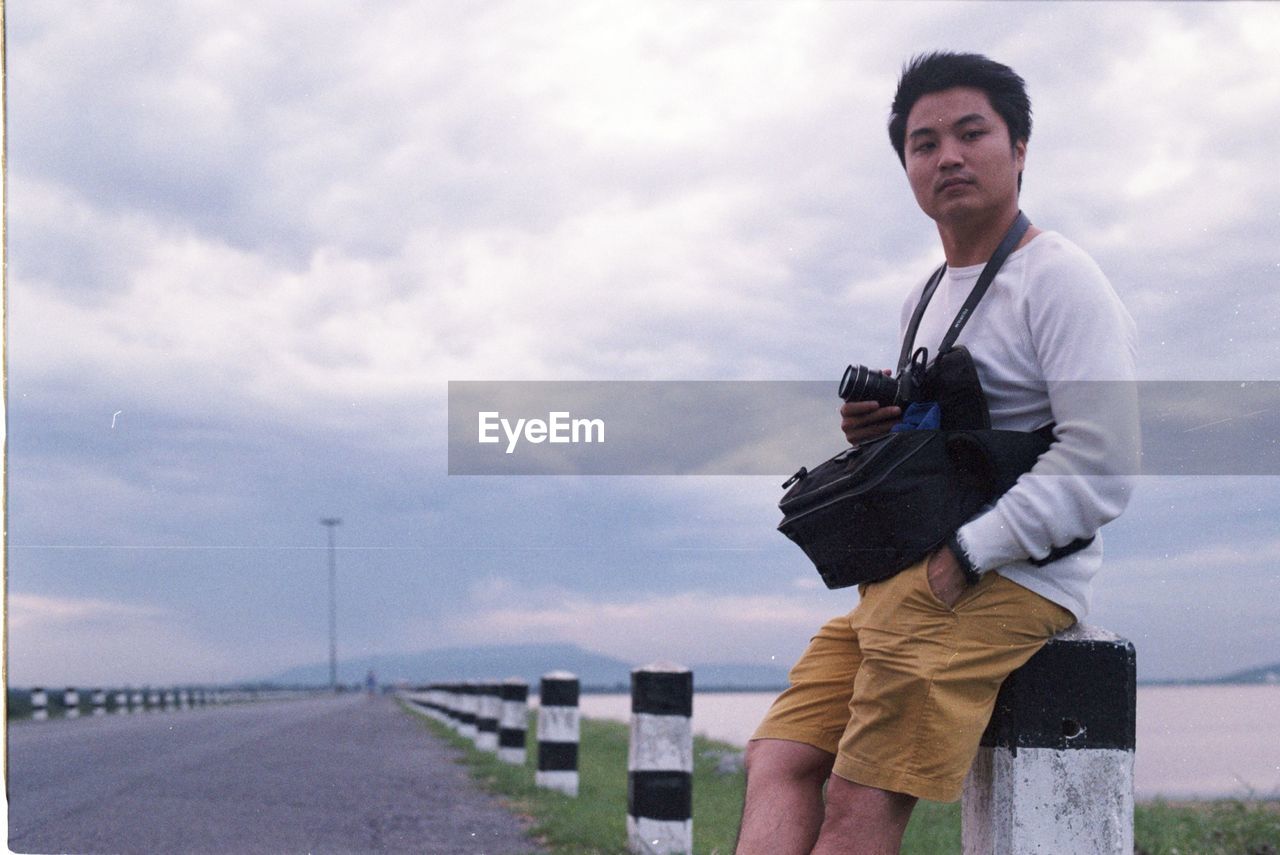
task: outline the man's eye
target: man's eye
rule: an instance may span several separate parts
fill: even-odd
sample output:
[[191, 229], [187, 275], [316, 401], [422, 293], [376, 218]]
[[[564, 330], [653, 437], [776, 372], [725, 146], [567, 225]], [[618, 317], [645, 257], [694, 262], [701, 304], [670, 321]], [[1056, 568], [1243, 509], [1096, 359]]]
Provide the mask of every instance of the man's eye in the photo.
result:
[[968, 140], [976, 140], [986, 132], [979, 130], [972, 130], [965, 133], [964, 138]]
[[925, 142], [918, 144], [914, 150], [917, 152], [924, 152], [932, 149], [934, 145], [932, 142]]

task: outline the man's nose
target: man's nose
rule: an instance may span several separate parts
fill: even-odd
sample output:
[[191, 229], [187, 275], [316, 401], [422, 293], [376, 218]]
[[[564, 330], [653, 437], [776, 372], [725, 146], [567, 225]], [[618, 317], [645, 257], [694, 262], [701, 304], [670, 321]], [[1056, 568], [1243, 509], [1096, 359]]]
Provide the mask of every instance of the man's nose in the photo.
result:
[[961, 148], [957, 142], [949, 139], [944, 138], [939, 144], [939, 167], [945, 169], [957, 166], [963, 164], [963, 159]]

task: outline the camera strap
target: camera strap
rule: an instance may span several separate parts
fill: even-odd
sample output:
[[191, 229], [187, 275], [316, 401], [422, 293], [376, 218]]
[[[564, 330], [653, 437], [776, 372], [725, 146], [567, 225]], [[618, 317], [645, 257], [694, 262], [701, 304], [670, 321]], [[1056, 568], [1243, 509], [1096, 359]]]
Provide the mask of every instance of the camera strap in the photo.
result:
[[[938, 351], [939, 356], [953, 347], [960, 333], [1005, 261], [1030, 227], [1030, 220], [1020, 211], [984, 268], [965, 302], [946, 333]], [[899, 374], [912, 358], [914, 342], [923, 315], [947, 268], [945, 261], [934, 273], [927, 283], [907, 328], [898, 366]]]

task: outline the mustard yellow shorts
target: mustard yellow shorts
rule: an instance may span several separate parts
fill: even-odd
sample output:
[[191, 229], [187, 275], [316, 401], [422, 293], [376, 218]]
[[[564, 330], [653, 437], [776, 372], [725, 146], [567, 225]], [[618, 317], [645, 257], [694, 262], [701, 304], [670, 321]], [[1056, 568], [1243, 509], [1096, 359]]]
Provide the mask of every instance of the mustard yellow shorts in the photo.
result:
[[937, 599], [928, 584], [924, 561], [889, 579], [860, 587], [861, 601], [851, 613], [824, 624], [790, 673], [790, 686], [778, 697], [752, 739], [775, 738], [805, 743], [835, 755], [834, 774], [860, 784], [937, 801], [957, 801], [1003, 679], [1035, 653], [1049, 637], [1075, 623], [1071, 612], [994, 572], [988, 572], [950, 608]]

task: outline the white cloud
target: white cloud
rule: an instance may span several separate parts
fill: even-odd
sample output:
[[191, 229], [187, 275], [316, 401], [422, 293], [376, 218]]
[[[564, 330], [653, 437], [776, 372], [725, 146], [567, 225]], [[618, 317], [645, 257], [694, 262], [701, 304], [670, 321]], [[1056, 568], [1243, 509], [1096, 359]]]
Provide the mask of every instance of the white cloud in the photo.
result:
[[640, 664], [661, 659], [700, 663], [762, 661], [788, 666], [817, 628], [837, 613], [850, 610], [857, 602], [853, 593], [842, 600], [834, 596], [723, 594], [693, 591], [664, 596], [591, 597], [575, 591], [544, 589], [530, 591], [526, 585], [504, 604], [485, 597], [433, 631], [436, 645], [442, 636], [456, 643], [473, 644], [569, 642]]
[[83, 685], [106, 686], [160, 682], [204, 683], [225, 681], [243, 675], [235, 659], [216, 644], [193, 637], [182, 625], [181, 616], [149, 605], [90, 598], [60, 597], [10, 592], [8, 599], [9, 667], [8, 678], [11, 685]]

